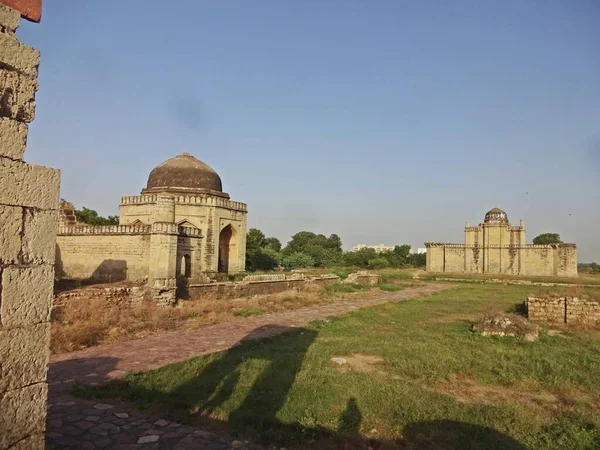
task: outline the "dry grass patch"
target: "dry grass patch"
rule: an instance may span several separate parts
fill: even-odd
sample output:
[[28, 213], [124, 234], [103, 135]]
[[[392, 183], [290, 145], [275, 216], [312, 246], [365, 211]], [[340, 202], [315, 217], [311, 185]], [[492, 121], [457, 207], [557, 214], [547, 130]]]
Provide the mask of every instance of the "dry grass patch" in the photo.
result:
[[358, 296], [372, 295], [380, 292], [375, 289], [371, 295], [367, 292], [340, 292], [315, 285], [310, 285], [303, 289], [287, 291], [281, 293], [229, 300], [220, 300], [215, 296], [192, 301], [180, 301], [175, 308], [158, 307], [153, 301], [148, 300], [137, 306], [130, 306], [124, 302], [113, 304], [102, 299], [81, 297], [70, 301], [65, 305], [54, 309], [52, 315], [52, 327], [51, 350], [53, 354], [75, 351], [92, 346], [142, 338], [163, 332], [181, 329], [196, 329], [204, 326], [241, 319], [246, 317], [280, 312], [330, 303], [342, 300], [349, 300]]

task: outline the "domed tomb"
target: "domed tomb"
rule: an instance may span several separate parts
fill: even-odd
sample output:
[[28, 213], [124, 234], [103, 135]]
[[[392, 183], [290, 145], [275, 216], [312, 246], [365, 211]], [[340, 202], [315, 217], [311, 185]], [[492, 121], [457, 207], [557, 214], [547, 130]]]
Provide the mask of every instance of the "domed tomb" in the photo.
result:
[[484, 223], [499, 224], [504, 224], [508, 225], [509, 223], [508, 217], [506, 213], [502, 210], [498, 208], [494, 207], [494, 208], [487, 212], [484, 219]]
[[209, 166], [188, 153], [182, 153], [156, 166], [150, 173], [148, 179], [146, 188], [142, 190], [142, 194], [161, 193], [186, 194], [196, 195], [199, 194], [208, 194], [225, 198], [229, 198], [228, 194], [223, 192], [221, 179], [214, 169]]

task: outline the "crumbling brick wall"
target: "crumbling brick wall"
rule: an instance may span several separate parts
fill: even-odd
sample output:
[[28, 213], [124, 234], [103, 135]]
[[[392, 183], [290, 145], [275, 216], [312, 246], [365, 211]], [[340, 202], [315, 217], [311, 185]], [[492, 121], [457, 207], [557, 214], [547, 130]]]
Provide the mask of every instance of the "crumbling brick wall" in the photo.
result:
[[49, 316], [52, 299], [54, 270], [55, 235], [59, 197], [59, 170], [24, 163], [23, 159], [29, 122], [33, 121], [35, 105], [34, 95], [38, 87], [37, 77], [40, 52], [19, 42], [15, 34], [20, 22], [20, 13], [0, 3], [0, 449], [43, 449], [47, 402], [47, 389], [46, 376], [49, 353], [50, 323]]

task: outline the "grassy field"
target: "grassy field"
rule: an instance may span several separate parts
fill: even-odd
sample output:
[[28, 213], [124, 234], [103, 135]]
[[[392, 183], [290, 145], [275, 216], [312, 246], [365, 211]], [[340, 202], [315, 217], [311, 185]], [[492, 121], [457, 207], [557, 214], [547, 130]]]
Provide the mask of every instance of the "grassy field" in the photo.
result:
[[491, 285], [463, 285], [422, 299], [364, 309], [342, 317], [316, 323], [270, 339], [247, 342], [230, 350], [145, 373], [128, 375], [123, 381], [102, 387], [79, 389], [78, 394], [104, 398], [119, 397], [179, 422], [228, 427], [233, 434], [260, 442], [295, 448], [336, 449], [398, 448], [411, 449], [600, 449], [600, 333], [589, 330], [562, 329], [560, 333], [543, 332], [539, 342], [527, 343], [514, 338], [484, 337], [472, 333], [470, 321], [488, 312], [514, 310], [534, 287]]
[[[450, 279], [471, 280], [484, 282], [490, 279], [529, 281], [535, 283], [554, 283], [576, 285], [580, 284], [587, 285], [600, 285], [600, 275], [587, 273], [585, 274], [580, 274], [576, 277], [559, 277], [537, 276], [525, 276], [502, 274], [498, 274], [450, 273], [436, 273], [419, 271], [418, 278], [422, 280], [434, 280], [439, 278]], [[409, 269], [405, 270], [409, 273]], [[418, 273], [413, 270], [413, 273]]]

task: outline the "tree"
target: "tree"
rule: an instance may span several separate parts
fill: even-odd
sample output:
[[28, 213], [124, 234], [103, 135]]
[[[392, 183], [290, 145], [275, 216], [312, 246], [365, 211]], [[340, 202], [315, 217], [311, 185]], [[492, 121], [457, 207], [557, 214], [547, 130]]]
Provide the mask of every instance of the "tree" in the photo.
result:
[[265, 248], [260, 248], [252, 253], [250, 257], [250, 264], [253, 270], [273, 270], [279, 266], [280, 258], [280, 254], [276, 251], [269, 247], [263, 247]]
[[310, 256], [313, 260], [315, 266], [323, 266], [339, 264], [342, 260], [342, 241], [338, 235], [332, 234], [329, 238], [322, 234], [317, 234], [307, 231], [301, 231], [292, 236], [291, 240], [287, 244], [282, 253], [286, 256], [296, 253], [302, 253]]
[[422, 267], [426, 266], [426, 256], [425, 252], [420, 254], [413, 254], [409, 255], [409, 259], [408, 260], [409, 264], [413, 266], [414, 267]]
[[314, 259], [310, 255], [303, 253], [299, 252], [295, 252], [283, 257], [282, 264], [286, 269], [307, 268], [314, 267], [315, 263]]
[[246, 270], [273, 270], [279, 265], [281, 258], [279, 251], [281, 248], [281, 243], [277, 238], [271, 237], [267, 238], [261, 230], [253, 228], [247, 232], [246, 249]]
[[537, 236], [533, 239], [533, 244], [537, 245], [558, 244], [562, 243], [562, 241], [558, 233], [544, 233]]
[[370, 269], [379, 269], [387, 267], [390, 265], [388, 260], [386, 258], [382, 257], [378, 257], [368, 261], [367, 267]]
[[277, 252], [281, 251], [282, 247], [280, 240], [274, 237], [269, 237], [264, 240], [264, 246], [273, 250]]
[[97, 211], [84, 207], [80, 210], [75, 209], [75, 215], [78, 222], [85, 223], [91, 225], [118, 225], [119, 221], [118, 216], [108, 216], [108, 219], [98, 215]]

